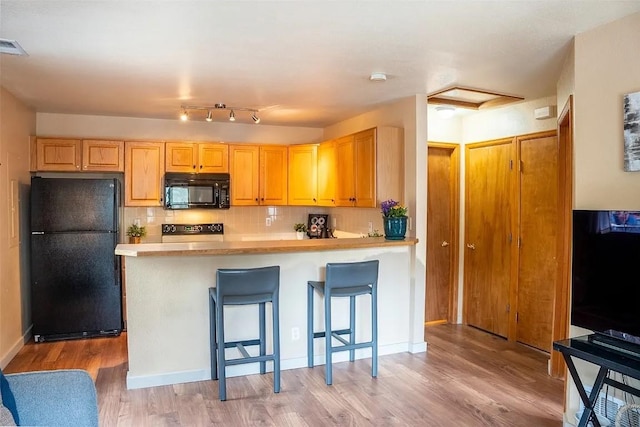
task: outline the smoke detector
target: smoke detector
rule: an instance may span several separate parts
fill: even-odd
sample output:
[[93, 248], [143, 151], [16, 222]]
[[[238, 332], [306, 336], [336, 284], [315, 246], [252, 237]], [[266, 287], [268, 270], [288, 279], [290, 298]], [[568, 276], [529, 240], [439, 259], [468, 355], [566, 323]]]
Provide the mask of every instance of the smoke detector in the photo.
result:
[[370, 75], [370, 81], [372, 81], [381, 82], [386, 81], [387, 77], [385, 73], [379, 72], [375, 72]]

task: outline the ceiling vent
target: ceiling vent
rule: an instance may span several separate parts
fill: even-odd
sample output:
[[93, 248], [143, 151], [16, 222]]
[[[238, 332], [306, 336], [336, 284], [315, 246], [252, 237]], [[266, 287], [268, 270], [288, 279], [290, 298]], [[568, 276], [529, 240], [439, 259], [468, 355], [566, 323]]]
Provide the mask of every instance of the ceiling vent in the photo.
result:
[[5, 54], [17, 55], [22, 56], [28, 56], [25, 50], [20, 46], [18, 42], [14, 40], [4, 39], [0, 39], [0, 53]]

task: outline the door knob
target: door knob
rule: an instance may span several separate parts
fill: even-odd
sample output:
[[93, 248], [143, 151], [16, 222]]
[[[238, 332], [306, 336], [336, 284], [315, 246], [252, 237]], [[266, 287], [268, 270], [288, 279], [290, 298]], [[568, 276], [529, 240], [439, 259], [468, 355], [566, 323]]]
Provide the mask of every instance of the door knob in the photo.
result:
[[476, 245], [472, 244], [467, 243], [467, 248], [474, 250], [475, 250], [475, 246]]
[[447, 241], [443, 241], [441, 244], [442, 247], [446, 247], [450, 245], [449, 244]]

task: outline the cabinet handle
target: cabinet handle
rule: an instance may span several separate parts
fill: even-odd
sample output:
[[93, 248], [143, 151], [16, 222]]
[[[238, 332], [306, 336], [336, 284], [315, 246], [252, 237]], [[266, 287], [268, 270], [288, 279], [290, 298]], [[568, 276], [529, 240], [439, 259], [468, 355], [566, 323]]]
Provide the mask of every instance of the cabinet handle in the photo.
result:
[[317, 199], [313, 198], [313, 202], [316, 202], [316, 200]]
[[193, 169], [196, 169], [196, 165], [193, 165]]
[[204, 168], [203, 167], [203, 165], [200, 165], [200, 169]]
[[264, 201], [264, 198], [261, 198], [261, 201]]
[[473, 244], [466, 243], [468, 244], [466, 244], [467, 248], [468, 248], [472, 250], [475, 250], [475, 245]]
[[450, 245], [449, 244], [447, 241], [443, 241], [441, 244], [442, 247], [446, 247]]
[[257, 198], [255, 198], [255, 202], [258, 202], [260, 200]]

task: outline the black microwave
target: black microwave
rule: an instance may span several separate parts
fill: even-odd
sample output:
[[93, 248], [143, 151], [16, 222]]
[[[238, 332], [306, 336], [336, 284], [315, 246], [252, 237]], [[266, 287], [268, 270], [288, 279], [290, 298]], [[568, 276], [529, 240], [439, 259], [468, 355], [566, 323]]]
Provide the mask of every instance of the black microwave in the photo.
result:
[[165, 173], [165, 196], [164, 209], [228, 209], [230, 206], [230, 175], [222, 173], [218, 174], [206, 173], [193, 174], [185, 173]]

